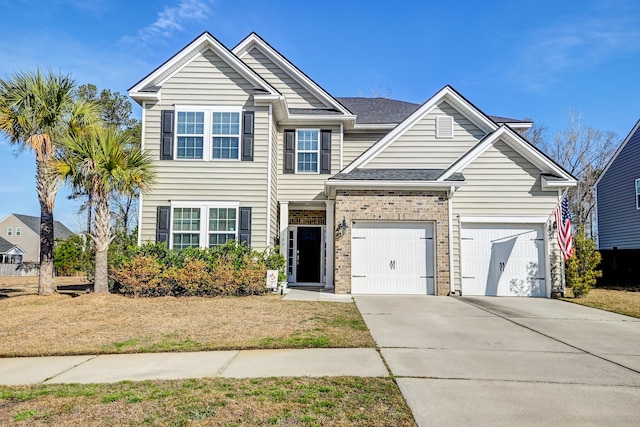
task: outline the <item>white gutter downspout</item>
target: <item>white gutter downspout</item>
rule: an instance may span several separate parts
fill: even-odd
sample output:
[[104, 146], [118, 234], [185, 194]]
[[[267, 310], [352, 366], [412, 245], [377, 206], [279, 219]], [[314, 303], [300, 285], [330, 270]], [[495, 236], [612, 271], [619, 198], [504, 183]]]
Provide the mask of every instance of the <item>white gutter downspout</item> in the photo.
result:
[[[142, 209], [143, 195], [141, 192], [139, 196], [138, 213], [138, 228], [137, 245], [140, 246], [142, 242], [141, 243], [142, 235]], [[145, 119], [146, 101], [142, 101], [141, 126], [141, 149], [144, 150], [145, 134]], [[156, 217], [156, 221], [158, 220]]]
[[455, 191], [455, 187], [451, 186], [448, 192], [448, 216], [449, 252], [450, 274], [450, 295], [455, 295], [455, 270], [454, 266], [453, 245], [453, 207], [452, 198]]
[[342, 122], [340, 124], [340, 154], [339, 158], [340, 172], [343, 168], [343, 142], [344, 138], [343, 134], [344, 130], [344, 126]]
[[273, 142], [272, 137], [272, 104], [269, 104], [268, 119], [268, 157], [267, 180], [267, 219], [266, 242], [265, 248], [269, 248], [271, 245], [271, 200], [272, 170], [272, 146]]

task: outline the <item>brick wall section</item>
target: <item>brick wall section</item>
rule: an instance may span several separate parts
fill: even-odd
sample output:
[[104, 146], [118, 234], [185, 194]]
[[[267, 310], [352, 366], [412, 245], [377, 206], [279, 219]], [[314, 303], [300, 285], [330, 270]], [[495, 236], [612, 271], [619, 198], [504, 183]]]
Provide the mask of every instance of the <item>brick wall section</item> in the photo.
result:
[[[338, 190], [336, 195], [335, 210], [336, 224], [342, 222], [343, 217], [349, 225], [354, 221], [376, 220], [385, 221], [435, 221], [435, 237], [434, 241], [435, 257], [435, 271], [436, 295], [448, 295], [450, 288], [448, 217], [447, 191], [387, 191], [365, 190]], [[335, 242], [335, 276], [334, 281], [336, 293], [351, 293], [351, 227], [347, 233]]]
[[289, 210], [289, 225], [325, 225], [326, 221], [326, 216], [324, 210]]

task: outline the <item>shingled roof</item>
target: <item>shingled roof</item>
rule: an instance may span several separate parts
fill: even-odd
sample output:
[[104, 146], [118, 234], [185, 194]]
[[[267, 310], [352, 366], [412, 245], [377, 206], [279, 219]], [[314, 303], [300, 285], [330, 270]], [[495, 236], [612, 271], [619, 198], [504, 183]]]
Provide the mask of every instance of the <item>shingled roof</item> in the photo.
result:
[[[29, 228], [33, 231], [38, 235], [40, 234], [40, 218], [33, 216], [18, 214], [12, 214], [17, 218]], [[65, 226], [65, 225], [58, 221], [54, 221], [54, 239], [65, 239], [75, 234]]]
[[[374, 98], [358, 97], [337, 97], [336, 99], [356, 115], [358, 124], [393, 124], [400, 123], [419, 108], [420, 104], [378, 97]], [[489, 116], [490, 119], [499, 124], [507, 123], [530, 123], [526, 120], [521, 120], [497, 116]]]
[[10, 250], [16, 246], [8, 241], [0, 237], [0, 254], [8, 252]]
[[[372, 180], [395, 181], [436, 181], [445, 171], [445, 169], [380, 169], [374, 168], [372, 169], [355, 169], [349, 173], [340, 173], [329, 179], [329, 181], [334, 180]], [[460, 173], [453, 173], [446, 181], [460, 182], [464, 181], [464, 176]]]

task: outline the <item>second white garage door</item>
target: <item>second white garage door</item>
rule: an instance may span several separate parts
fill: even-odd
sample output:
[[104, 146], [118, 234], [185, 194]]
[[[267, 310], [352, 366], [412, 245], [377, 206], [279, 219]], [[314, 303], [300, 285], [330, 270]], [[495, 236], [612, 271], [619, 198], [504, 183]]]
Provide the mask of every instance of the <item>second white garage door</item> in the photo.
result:
[[356, 222], [352, 226], [351, 256], [352, 260], [351, 294], [434, 294], [434, 262], [433, 227], [432, 223], [378, 222]]
[[500, 224], [463, 224], [461, 230], [462, 295], [513, 296], [527, 296], [542, 297], [547, 296], [545, 277], [545, 259], [543, 227], [538, 225]]

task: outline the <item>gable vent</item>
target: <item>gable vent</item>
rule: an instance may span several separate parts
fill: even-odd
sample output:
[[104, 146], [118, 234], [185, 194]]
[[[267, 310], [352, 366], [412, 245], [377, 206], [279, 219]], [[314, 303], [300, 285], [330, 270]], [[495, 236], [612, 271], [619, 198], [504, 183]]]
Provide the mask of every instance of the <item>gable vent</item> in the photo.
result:
[[436, 116], [436, 138], [453, 138], [453, 117], [449, 116]]

